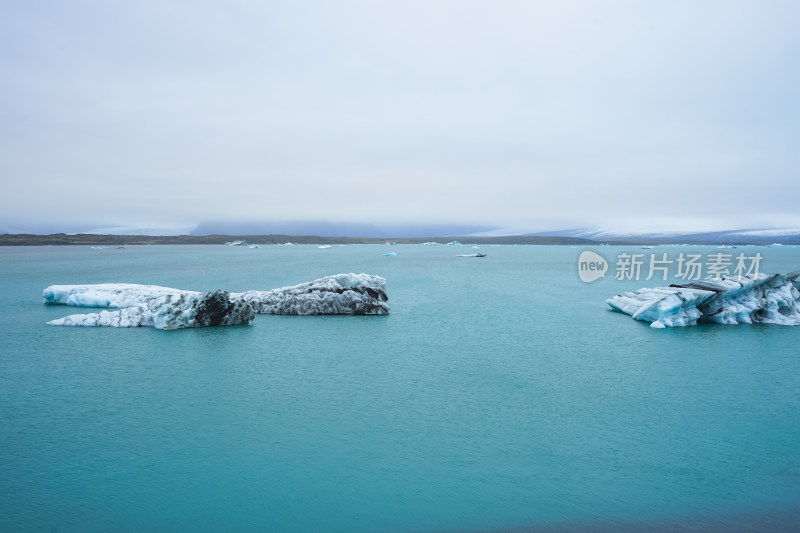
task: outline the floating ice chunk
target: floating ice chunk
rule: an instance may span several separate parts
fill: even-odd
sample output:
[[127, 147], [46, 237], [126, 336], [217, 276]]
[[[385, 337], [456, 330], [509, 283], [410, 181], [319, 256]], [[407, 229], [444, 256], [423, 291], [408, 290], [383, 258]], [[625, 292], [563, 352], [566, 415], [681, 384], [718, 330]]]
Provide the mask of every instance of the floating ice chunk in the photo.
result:
[[59, 304], [83, 307], [110, 307], [123, 308], [137, 305], [161, 296], [182, 293], [191, 293], [193, 292], [159, 286], [121, 283], [106, 283], [104, 284], [82, 285], [54, 285], [46, 288], [42, 293], [46, 304]]
[[382, 254], [382, 256], [391, 257], [397, 256], [397, 253], [395, 252], [388, 252], [390, 253], [386, 253]]
[[473, 254], [462, 254], [456, 256], [458, 257], [486, 257], [486, 254], [482, 253], [475, 253]]
[[455, 240], [448, 243], [447, 244], [447, 245], [452, 246], [462, 246], [462, 244], [456, 240]]
[[184, 328], [250, 324], [254, 317], [254, 310], [250, 304], [240, 299], [232, 299], [226, 291], [219, 290], [206, 293], [189, 292], [166, 294], [151, 299], [144, 303], [118, 310], [87, 314], [76, 314], [48, 322], [51, 325], [82, 326], [136, 327], [153, 327], [157, 329], [170, 330]]
[[[352, 315], [369, 314], [389, 314], [384, 278], [375, 275], [349, 273], [324, 277], [308, 283], [265, 291], [251, 291], [229, 294], [231, 301], [249, 303], [256, 313], [301, 315], [344, 314]], [[87, 307], [119, 307], [124, 312], [89, 315], [84, 315], [78, 318], [67, 317], [69, 322], [84, 322], [88, 325], [104, 325], [112, 323], [138, 325], [150, 325], [150, 317], [162, 312], [169, 314], [168, 309], [186, 300], [202, 298], [203, 293], [149, 285], [123, 284], [72, 285], [56, 285], [46, 288], [43, 292], [45, 303]], [[150, 305], [157, 305], [158, 313]], [[198, 327], [190, 325], [177, 327]]]
[[250, 249], [259, 249], [261, 245], [255, 244], [249, 246]]
[[291, 315], [313, 315], [346, 314], [358, 315], [369, 314], [388, 314], [389, 310], [385, 288], [385, 279], [379, 276], [349, 273], [324, 277], [307, 283], [266, 291], [250, 291], [231, 295], [235, 298], [240, 298], [252, 305], [257, 313]]
[[227, 242], [224, 244], [227, 246], [247, 246], [248, 244], [246, 241], [242, 240], [237, 240], [233, 241]]
[[609, 299], [607, 303], [614, 309], [630, 315], [635, 319], [650, 322], [652, 327], [679, 326], [695, 325], [699, 322], [713, 322], [725, 324], [752, 323], [769, 323], [787, 325], [800, 325], [800, 294], [798, 282], [799, 271], [784, 275], [780, 274], [711, 279], [666, 287], [640, 289], [634, 292], [626, 292]]
[[701, 313], [697, 310], [696, 306], [713, 296], [714, 292], [694, 289], [682, 290], [676, 288], [669, 287], [665, 288], [641, 289], [633, 293], [624, 293], [606, 301], [611, 307], [630, 315], [635, 319], [651, 322], [658, 321], [662, 324], [669, 326], [682, 326], [695, 324]]
[[326, 249], [331, 248], [331, 245], [321, 245], [317, 247], [320, 249]]

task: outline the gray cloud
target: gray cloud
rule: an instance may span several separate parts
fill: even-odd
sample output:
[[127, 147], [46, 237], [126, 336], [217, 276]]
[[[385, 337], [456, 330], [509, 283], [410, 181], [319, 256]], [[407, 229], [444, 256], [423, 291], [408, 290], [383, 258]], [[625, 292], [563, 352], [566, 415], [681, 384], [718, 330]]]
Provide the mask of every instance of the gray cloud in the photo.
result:
[[453, 222], [540, 229], [586, 225], [677, 226], [687, 229], [800, 224], [794, 192], [797, 180], [800, 109], [797, 105], [800, 37], [794, 26], [800, 11], [796, 2], [575, 2], [233, 2], [222, 5], [198, 2], [72, 3], [5, 3], [0, 9], [0, 171], [3, 177], [2, 218], [18, 223], [177, 225], [208, 220], [323, 220], [371, 223]]

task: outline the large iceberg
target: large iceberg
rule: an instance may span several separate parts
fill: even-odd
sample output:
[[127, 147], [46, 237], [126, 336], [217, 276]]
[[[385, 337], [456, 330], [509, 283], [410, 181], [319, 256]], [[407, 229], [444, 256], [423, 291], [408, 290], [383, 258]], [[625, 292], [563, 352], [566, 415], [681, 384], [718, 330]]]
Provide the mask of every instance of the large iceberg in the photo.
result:
[[177, 292], [159, 295], [139, 304], [114, 311], [104, 311], [88, 314], [76, 314], [48, 322], [51, 325], [127, 327], [153, 327], [157, 329], [170, 330], [183, 328], [249, 324], [254, 318], [254, 310], [248, 303], [240, 299], [232, 299], [226, 291], [218, 290], [209, 293], [186, 292]]
[[[245, 324], [251, 322], [253, 313], [297, 315], [320, 315], [343, 314], [348, 315], [389, 314], [384, 277], [350, 273], [324, 277], [308, 283], [265, 291], [249, 291], [242, 293], [228, 293], [224, 291], [204, 293], [151, 285], [116, 283], [85, 285], [52, 285], [43, 291], [44, 303], [86, 307], [114, 307], [120, 310], [80, 315], [73, 315], [47, 323], [53, 325], [71, 325], [127, 327], [148, 326], [160, 329]], [[226, 310], [222, 317], [208, 313], [212, 294], [217, 302], [212, 308]], [[222, 293], [229, 302], [223, 306]]]
[[252, 305], [257, 313], [289, 315], [327, 315], [338, 314], [361, 315], [377, 315], [389, 313], [385, 284], [386, 280], [379, 276], [349, 273], [329, 276], [298, 285], [265, 291], [249, 291], [232, 295], [235, 298], [240, 298]]
[[124, 308], [138, 305], [162, 296], [184, 294], [202, 294], [199, 292], [187, 291], [159, 286], [122, 283], [105, 283], [101, 284], [75, 285], [54, 285], [46, 288], [42, 293], [46, 304], [61, 304], [70, 306], [89, 307], [107, 307]]
[[608, 304], [614, 309], [630, 315], [635, 319], [650, 322], [653, 328], [695, 325], [699, 322], [710, 322], [726, 324], [753, 323], [768, 323], [786, 325], [800, 325], [800, 283], [798, 279], [800, 272], [768, 275], [762, 273], [754, 276], [716, 278], [656, 288], [643, 288], [636, 291], [623, 293], [607, 300]]

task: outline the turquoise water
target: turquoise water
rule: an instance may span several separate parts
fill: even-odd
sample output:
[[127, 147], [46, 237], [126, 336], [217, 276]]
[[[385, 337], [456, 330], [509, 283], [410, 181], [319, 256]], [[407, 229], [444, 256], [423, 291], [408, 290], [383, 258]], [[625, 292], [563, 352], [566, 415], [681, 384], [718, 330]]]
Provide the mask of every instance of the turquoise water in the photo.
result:
[[[603, 300], [621, 291], [660, 283], [605, 279], [589, 285], [579, 282], [575, 265], [580, 248], [522, 246], [482, 247], [486, 259], [456, 258], [472, 248], [398, 246], [294, 247], [148, 246], [100, 250], [78, 247], [0, 248], [0, 282], [5, 303], [0, 310], [0, 531], [196, 531], [377, 532], [532, 531], [556, 525], [586, 531], [607, 523], [661, 524], [730, 516], [798, 516], [800, 498], [800, 327], [706, 325], [657, 331], [609, 309]], [[164, 332], [150, 329], [58, 328], [44, 322], [82, 310], [42, 304], [41, 291], [50, 284], [121, 282], [156, 284], [198, 290], [269, 289], [350, 270], [387, 277], [391, 315], [367, 317], [301, 317], [257, 316], [252, 326]], [[800, 248], [760, 248], [763, 272], [785, 272], [800, 268]], [[597, 247], [609, 260], [622, 249]], [[676, 253], [680, 248], [660, 247], [654, 251]]]

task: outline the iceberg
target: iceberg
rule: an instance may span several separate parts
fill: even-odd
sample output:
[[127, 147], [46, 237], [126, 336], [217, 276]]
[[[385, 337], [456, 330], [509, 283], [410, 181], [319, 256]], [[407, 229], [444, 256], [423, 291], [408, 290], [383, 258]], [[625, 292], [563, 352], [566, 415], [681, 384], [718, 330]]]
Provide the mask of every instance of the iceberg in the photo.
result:
[[240, 298], [251, 305], [257, 313], [266, 314], [297, 315], [380, 315], [389, 313], [388, 300], [385, 287], [386, 280], [380, 276], [350, 273], [327, 276], [307, 283], [265, 291], [249, 291], [231, 295], [235, 298]]
[[46, 288], [43, 292], [44, 301], [48, 304], [58, 304], [82, 307], [108, 307], [123, 308], [135, 306], [165, 295], [186, 294], [199, 295], [201, 292], [188, 291], [152, 285], [145, 285], [122, 283], [105, 283], [101, 284], [77, 285], [54, 285]]
[[716, 278], [656, 288], [643, 288], [636, 291], [623, 293], [606, 300], [609, 306], [638, 320], [646, 321], [656, 328], [687, 326], [705, 322], [728, 324], [738, 324], [767, 323], [785, 325], [800, 325], [800, 271], [783, 275], [779, 274]]
[[48, 322], [49, 325], [130, 327], [151, 327], [164, 330], [231, 325], [248, 325], [253, 319], [255, 314], [251, 305], [240, 299], [231, 299], [227, 291], [219, 290], [205, 293], [187, 292], [166, 293], [150, 299], [146, 302], [114, 311], [104, 311], [88, 314], [76, 314]]
[[[342, 314], [346, 315], [389, 314], [384, 278], [375, 275], [349, 273], [324, 277], [307, 283], [265, 291], [248, 291], [241, 293], [228, 293], [224, 291], [205, 293], [158, 286], [121, 283], [111, 283], [88, 285], [53, 285], [42, 291], [45, 303], [73, 306], [119, 308], [119, 310], [81, 315], [73, 315], [47, 323], [53, 325], [72, 325], [130, 327], [147, 326], [159, 329], [245, 324], [252, 320], [252, 316], [247, 318], [248, 308], [250, 314], [323, 315]], [[208, 306], [218, 309], [223, 307], [227, 310], [222, 319], [206, 320]], [[224, 293], [230, 304], [222, 305], [219, 293]], [[211, 306], [210, 295], [216, 295], [218, 304]]]

